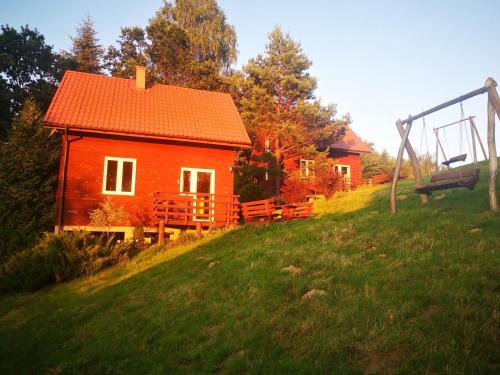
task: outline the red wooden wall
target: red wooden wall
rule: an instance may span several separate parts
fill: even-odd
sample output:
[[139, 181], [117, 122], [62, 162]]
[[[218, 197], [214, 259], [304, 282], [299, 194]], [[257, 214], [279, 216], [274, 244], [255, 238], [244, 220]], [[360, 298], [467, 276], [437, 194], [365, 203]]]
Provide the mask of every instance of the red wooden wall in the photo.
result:
[[362, 176], [361, 171], [361, 167], [360, 154], [350, 153], [346, 153], [334, 151], [332, 154], [332, 159], [335, 164], [348, 165], [350, 166], [351, 180], [357, 183], [361, 180]]
[[[179, 192], [180, 167], [211, 169], [215, 169], [215, 194], [233, 194], [233, 178], [232, 167], [234, 163], [234, 149], [207, 145], [186, 144], [115, 136], [84, 135], [73, 133], [70, 137], [63, 218], [63, 225], [85, 226], [90, 224], [89, 210], [95, 209], [102, 200], [110, 195], [116, 204], [124, 206], [129, 215], [131, 225], [151, 225], [153, 194], [156, 191], [175, 193]], [[102, 194], [102, 187], [105, 156], [132, 158], [136, 158], [135, 196], [111, 195]]]
[[[361, 180], [361, 168], [360, 153], [349, 153], [345, 152], [333, 151], [331, 155], [331, 159], [335, 164], [348, 165], [350, 166], [351, 174], [351, 180], [357, 182]], [[285, 169], [290, 172], [296, 171], [300, 169], [300, 161], [301, 157], [298, 156], [284, 160], [284, 165]]]

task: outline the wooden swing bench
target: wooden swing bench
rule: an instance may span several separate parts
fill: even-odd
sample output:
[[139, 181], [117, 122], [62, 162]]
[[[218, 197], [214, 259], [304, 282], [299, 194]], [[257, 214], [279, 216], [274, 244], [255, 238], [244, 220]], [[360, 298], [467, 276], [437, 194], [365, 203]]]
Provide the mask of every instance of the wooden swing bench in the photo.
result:
[[415, 193], [422, 194], [431, 195], [433, 191], [464, 187], [473, 190], [479, 179], [479, 175], [480, 171], [479, 168], [471, 168], [462, 170], [452, 171], [437, 175], [431, 177], [430, 183], [424, 186], [414, 189]]
[[462, 162], [466, 160], [467, 156], [467, 154], [463, 154], [456, 156], [449, 159], [441, 163], [449, 168], [450, 164], [457, 162]]

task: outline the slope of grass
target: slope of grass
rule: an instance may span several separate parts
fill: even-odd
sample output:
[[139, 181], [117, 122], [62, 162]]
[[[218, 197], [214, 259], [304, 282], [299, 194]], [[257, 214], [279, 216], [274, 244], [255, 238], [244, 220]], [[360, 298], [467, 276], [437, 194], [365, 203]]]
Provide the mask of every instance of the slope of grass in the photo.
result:
[[216, 234], [199, 242], [163, 252], [151, 249], [129, 262], [92, 277], [45, 289], [37, 293], [0, 297], [0, 373], [159, 373], [347, 373], [435, 373], [462, 374], [499, 372], [499, 332], [500, 216], [488, 212], [486, 170], [483, 165], [482, 180], [475, 191], [460, 190], [444, 191], [445, 196], [422, 207], [412, 191], [412, 181], [400, 183], [399, 214], [388, 214], [388, 186], [368, 188], [335, 196], [332, 200], [316, 202], [316, 218], [261, 227], [243, 227]]

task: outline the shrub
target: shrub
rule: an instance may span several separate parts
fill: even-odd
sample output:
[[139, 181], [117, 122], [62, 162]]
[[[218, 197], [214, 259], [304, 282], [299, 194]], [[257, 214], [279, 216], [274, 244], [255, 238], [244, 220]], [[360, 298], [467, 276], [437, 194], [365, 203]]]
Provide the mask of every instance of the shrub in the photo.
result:
[[98, 208], [93, 210], [89, 211], [90, 220], [90, 225], [100, 227], [105, 227], [109, 237], [110, 228], [111, 226], [118, 225], [129, 224], [129, 220], [128, 215], [123, 206], [116, 206], [111, 197], [108, 196], [100, 203]]
[[292, 203], [305, 201], [307, 197], [311, 192], [311, 182], [304, 180], [300, 179], [300, 177], [293, 176], [286, 179], [285, 180], [281, 188], [281, 196], [283, 200], [287, 203]]
[[135, 242], [130, 242], [114, 244], [114, 239], [101, 236], [95, 236], [82, 232], [69, 232], [58, 235], [52, 234], [46, 234], [40, 242], [32, 248], [15, 254], [0, 266], [0, 291], [35, 290], [43, 286], [58, 282], [67, 281], [79, 277], [95, 273], [105, 268], [127, 259], [137, 254], [139, 250]]
[[331, 168], [323, 168], [318, 170], [316, 174], [316, 180], [315, 182], [317, 191], [325, 196], [326, 199], [330, 199], [336, 191], [340, 189], [340, 181], [338, 176], [336, 172]]

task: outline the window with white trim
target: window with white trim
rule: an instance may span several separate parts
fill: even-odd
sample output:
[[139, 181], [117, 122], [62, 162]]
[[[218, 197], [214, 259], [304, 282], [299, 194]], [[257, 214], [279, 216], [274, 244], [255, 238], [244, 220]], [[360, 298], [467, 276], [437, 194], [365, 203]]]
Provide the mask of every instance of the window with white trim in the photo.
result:
[[302, 179], [313, 178], [315, 175], [314, 170], [315, 160], [301, 159], [300, 162], [300, 174]]
[[135, 195], [136, 166], [136, 159], [127, 158], [111, 157], [106, 156], [104, 160], [104, 168], [102, 194], [119, 195]]

